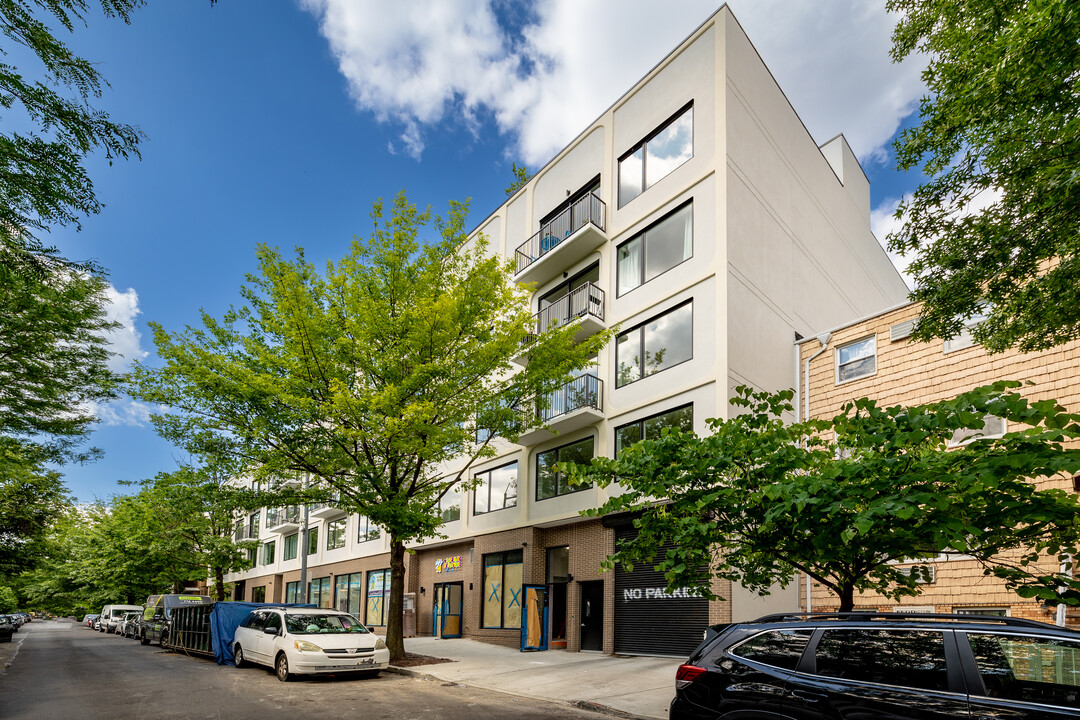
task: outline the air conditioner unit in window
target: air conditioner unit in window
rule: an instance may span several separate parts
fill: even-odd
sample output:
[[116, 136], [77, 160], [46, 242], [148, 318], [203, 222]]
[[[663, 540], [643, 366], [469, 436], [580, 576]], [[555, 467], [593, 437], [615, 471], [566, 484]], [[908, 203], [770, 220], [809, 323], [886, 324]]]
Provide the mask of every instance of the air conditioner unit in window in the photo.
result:
[[897, 572], [910, 577], [914, 575], [918, 584], [929, 584], [935, 582], [936, 572], [935, 566], [931, 565], [915, 565], [906, 567], [897, 568]]

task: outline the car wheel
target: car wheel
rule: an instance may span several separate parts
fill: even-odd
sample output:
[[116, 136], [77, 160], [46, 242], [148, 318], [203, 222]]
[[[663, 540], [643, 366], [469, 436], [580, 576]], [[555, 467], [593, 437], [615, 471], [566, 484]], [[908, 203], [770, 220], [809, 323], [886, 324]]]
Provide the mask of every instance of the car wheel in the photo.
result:
[[159, 643], [162, 648], [167, 648], [169, 647], [168, 643], [169, 639], [167, 630], [163, 630], [160, 637]]
[[141, 633], [139, 638], [140, 640], [141, 645], [148, 645], [150, 644], [150, 640], [145, 636], [145, 633]]
[[244, 657], [241, 646], [238, 643], [235, 647], [233, 652], [234, 656], [234, 666], [237, 668], [241, 668], [246, 666], [247, 662]]
[[278, 681], [287, 682], [292, 679], [289, 669], [287, 657], [284, 653], [280, 653], [277, 658], [275, 664], [276, 677], [280, 680]]

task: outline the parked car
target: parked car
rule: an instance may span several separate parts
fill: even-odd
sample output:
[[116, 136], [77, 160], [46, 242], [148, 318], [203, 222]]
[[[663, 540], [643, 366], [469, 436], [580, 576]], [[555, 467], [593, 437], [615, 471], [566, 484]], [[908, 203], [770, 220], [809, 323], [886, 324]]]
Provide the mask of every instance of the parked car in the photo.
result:
[[359, 672], [374, 676], [389, 666], [389, 652], [384, 641], [351, 615], [331, 609], [270, 607], [253, 610], [235, 631], [233, 645], [234, 662], [237, 668], [249, 663], [265, 665], [273, 668], [279, 680], [287, 681], [297, 674]]
[[177, 607], [194, 604], [214, 604], [214, 599], [208, 596], [183, 594], [166, 594], [148, 596], [140, 625], [139, 636], [142, 645], [146, 645], [157, 639], [162, 646], [167, 646], [170, 626], [172, 615], [172, 610]]
[[1075, 718], [1080, 714], [1080, 632], [1028, 620], [995, 616], [882, 613], [848, 613], [768, 616], [752, 622], [732, 624], [702, 643], [676, 673], [676, 695], [669, 709], [669, 720], [690, 720], [751, 717], [778, 720], [806, 720], [851, 718], [930, 719], [963, 718], [1007, 718], [1011, 720], [1041, 720]]
[[13, 621], [6, 615], [0, 615], [0, 642], [11, 642], [14, 631], [15, 631]]
[[131, 611], [125, 613], [118, 624], [116, 633], [123, 637], [137, 637], [137, 631], [138, 623], [142, 615], [142, 611]]
[[106, 605], [102, 610], [99, 629], [104, 632], [109, 633], [115, 632], [121, 619], [126, 612], [143, 612], [144, 606], [115, 604], [117, 605]]
[[83, 617], [83, 622], [86, 627], [93, 629], [95, 629], [95, 624], [100, 616], [99, 614], [88, 614]]

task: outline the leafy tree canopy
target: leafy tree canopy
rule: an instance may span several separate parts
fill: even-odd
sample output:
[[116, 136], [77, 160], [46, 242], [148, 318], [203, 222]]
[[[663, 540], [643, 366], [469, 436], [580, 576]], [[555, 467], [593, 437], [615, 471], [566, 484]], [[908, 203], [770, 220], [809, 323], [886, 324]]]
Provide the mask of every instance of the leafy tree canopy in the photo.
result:
[[[354, 238], [348, 254], [319, 273], [299, 249], [292, 260], [265, 246], [258, 247], [259, 270], [242, 289], [244, 304], [219, 319], [203, 314], [203, 326], [173, 333], [152, 325], [162, 368], [136, 367], [134, 392], [145, 401], [169, 406], [175, 411], [154, 419], [160, 433], [198, 453], [211, 442], [232, 442], [253, 477], [275, 478], [299, 472], [315, 479], [315, 490], [335, 494], [335, 505], [362, 514], [389, 533], [391, 541], [391, 587], [387, 641], [395, 658], [404, 655], [400, 626], [405, 543], [435, 536], [442, 521], [436, 506], [443, 494], [470, 481], [470, 462], [495, 455], [495, 438], [516, 439], [524, 424], [539, 424], [535, 410], [578, 369], [588, 365], [609, 337], [602, 333], [577, 345], [574, 326], [554, 328], [534, 338], [535, 322], [528, 308], [529, 290], [513, 284], [511, 263], [491, 253], [483, 238], [470, 240], [465, 230], [467, 206], [453, 203], [445, 220], [420, 211], [400, 193], [385, 216], [383, 203], [375, 203], [371, 238]], [[528, 366], [523, 371], [511, 363], [530, 337]], [[431, 225], [438, 235], [424, 243], [420, 235]]]
[[[891, 56], [898, 61], [919, 52], [930, 58], [923, 76], [929, 91], [921, 103], [921, 125], [904, 131], [896, 142], [897, 164], [902, 171], [920, 166], [928, 179], [900, 207], [896, 216], [906, 219], [903, 228], [889, 236], [889, 248], [915, 258], [909, 269], [918, 281], [912, 299], [926, 302], [914, 335], [920, 339], [956, 336], [966, 321], [986, 314], [989, 318], [974, 330], [974, 337], [991, 351], [1044, 349], [1080, 336], [1080, 176], [1075, 172], [1080, 152], [1080, 6], [1071, 0], [888, 0], [888, 9], [899, 14]], [[970, 215], [963, 210], [969, 206], [986, 208]]]
[[[1080, 582], [1058, 570], [1062, 561], [1070, 568], [1080, 540], [1080, 505], [1073, 495], [1030, 482], [1080, 471], [1080, 450], [1062, 444], [1080, 437], [1080, 416], [1068, 414], [1053, 401], [1029, 402], [1013, 391], [1019, 383], [1001, 382], [958, 395], [954, 400], [918, 406], [884, 408], [865, 398], [848, 404], [834, 420], [784, 424], [780, 414], [791, 411], [792, 391], [770, 394], [741, 387], [732, 402], [740, 412], [729, 420], [710, 420], [707, 437], [666, 428], [659, 438], [638, 442], [613, 459], [596, 458], [590, 466], [569, 466], [571, 483], [618, 484], [627, 491], [589, 514], [636, 512], [637, 540], [622, 544], [606, 565], [652, 563], [666, 574], [669, 588], [697, 588], [707, 596], [711, 577], [728, 578], [760, 592], [804, 572], [837, 594], [841, 611], [853, 609], [855, 592], [872, 590], [894, 600], [919, 593], [918, 576], [905, 573], [896, 563], [950, 554], [970, 556], [1023, 595], [1076, 604]], [[999, 438], [981, 438], [955, 448], [951, 442], [956, 431], [979, 432], [987, 415], [1002, 417], [1019, 429]], [[675, 544], [662, 558], [655, 551], [667, 540]]]
[[512, 163], [512, 170], [515, 180], [505, 190], [507, 197], [511, 197], [515, 194], [531, 180], [535, 173], [528, 170], [526, 166], [517, 166], [516, 163]]
[[65, 511], [69, 502], [66, 489], [58, 473], [48, 470], [38, 449], [8, 438], [0, 437], [0, 577], [20, 572], [35, 566], [47, 555], [49, 526]]

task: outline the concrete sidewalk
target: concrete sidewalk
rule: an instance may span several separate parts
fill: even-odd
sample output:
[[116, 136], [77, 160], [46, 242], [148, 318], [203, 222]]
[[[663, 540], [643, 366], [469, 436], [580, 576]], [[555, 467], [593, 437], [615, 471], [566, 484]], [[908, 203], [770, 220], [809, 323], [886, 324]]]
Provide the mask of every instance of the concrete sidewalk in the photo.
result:
[[667, 718], [669, 704], [674, 695], [675, 672], [681, 661], [673, 658], [617, 657], [591, 653], [569, 653], [561, 649], [529, 653], [468, 639], [444, 639], [421, 637], [404, 639], [406, 650], [411, 653], [451, 659], [455, 662], [418, 666], [400, 669], [408, 674], [427, 675], [440, 680], [532, 698], [609, 709], [640, 718]]

